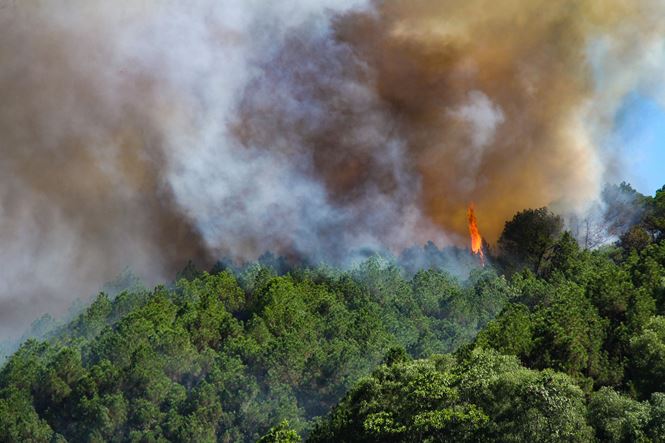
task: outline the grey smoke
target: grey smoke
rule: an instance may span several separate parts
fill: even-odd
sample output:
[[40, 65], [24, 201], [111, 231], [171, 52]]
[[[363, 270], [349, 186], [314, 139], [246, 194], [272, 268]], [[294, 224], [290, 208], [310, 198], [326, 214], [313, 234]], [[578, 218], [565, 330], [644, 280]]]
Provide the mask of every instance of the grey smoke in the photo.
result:
[[[612, 0], [598, 11], [593, 0], [584, 0], [574, 15], [564, 3], [509, 1], [498, 10], [494, 2], [475, 1], [263, 0], [131, 1], [60, 0], [31, 2], [0, 1], [0, 287], [0, 335], [20, 335], [22, 326], [43, 312], [62, 313], [73, 298], [87, 296], [128, 266], [151, 283], [167, 280], [191, 258], [206, 266], [218, 258], [253, 259], [265, 251], [347, 265], [362, 248], [399, 251], [430, 240], [439, 246], [466, 243], [466, 204], [475, 200], [481, 230], [492, 242], [506, 219], [519, 209], [555, 204], [567, 209], [582, 207], [597, 196], [611, 160], [594, 142], [605, 134], [622, 96], [636, 87], [653, 90], [665, 63], [662, 48], [663, 5], [649, 0], [639, 3], [649, 14]], [[646, 50], [660, 54], [627, 73], [623, 67], [642, 58]]]

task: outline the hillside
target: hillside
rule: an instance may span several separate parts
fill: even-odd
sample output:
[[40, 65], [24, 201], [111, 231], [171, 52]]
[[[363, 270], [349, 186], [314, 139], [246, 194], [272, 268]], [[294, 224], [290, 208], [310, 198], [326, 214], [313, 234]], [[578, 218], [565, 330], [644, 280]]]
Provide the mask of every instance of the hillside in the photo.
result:
[[[485, 268], [474, 268], [464, 280], [437, 268], [407, 269], [405, 257], [393, 261], [375, 256], [348, 271], [330, 267], [292, 266], [284, 269], [259, 263], [240, 269], [218, 267], [208, 273], [188, 269], [176, 283], [148, 290], [133, 288], [112, 296], [102, 293], [74, 320], [49, 329], [42, 340], [27, 340], [0, 369], [0, 441], [279, 441], [451, 441], [664, 441], [665, 414], [665, 188], [652, 197], [640, 196], [626, 186], [617, 190], [631, 197], [607, 213], [622, 236], [613, 244], [591, 250], [582, 248], [558, 217], [545, 209], [520, 211], [507, 225]], [[621, 221], [628, 212], [639, 215]]]
[[238, 277], [228, 271], [212, 274], [203, 274], [189, 281], [183, 279], [173, 288], [160, 287], [146, 292], [123, 292], [112, 300], [102, 293], [77, 319], [60, 329], [46, 342], [28, 341], [8, 360], [0, 376], [3, 399], [0, 418], [7, 440], [31, 435], [47, 440], [54, 431], [73, 441], [112, 439], [146, 441], [162, 438], [181, 441], [207, 441], [217, 435], [224, 441], [252, 441], [278, 420], [287, 419], [301, 431], [308, 429], [307, 420], [326, 413], [359, 377], [368, 373], [391, 347], [400, 346], [417, 356], [448, 352], [471, 339], [477, 330], [498, 313], [510, 294], [506, 281], [491, 271], [479, 272], [462, 285], [441, 271], [422, 271], [409, 280], [402, 277], [396, 267], [373, 258], [351, 273], [325, 269], [302, 269], [280, 277], [268, 268], [254, 265]]

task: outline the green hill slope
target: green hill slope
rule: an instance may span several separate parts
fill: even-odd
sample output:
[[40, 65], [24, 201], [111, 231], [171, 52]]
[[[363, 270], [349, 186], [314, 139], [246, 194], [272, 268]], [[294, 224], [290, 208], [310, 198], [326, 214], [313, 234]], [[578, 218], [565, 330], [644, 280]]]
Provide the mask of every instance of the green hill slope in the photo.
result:
[[653, 198], [639, 197], [640, 217], [633, 217], [616, 244], [591, 251], [581, 248], [570, 233], [560, 233], [560, 221], [544, 209], [523, 211], [508, 223], [487, 268], [474, 270], [464, 282], [436, 269], [423, 269], [413, 274], [377, 256], [351, 270], [299, 267], [280, 273], [258, 263], [241, 271], [194, 272], [190, 268], [176, 284], [147, 290], [136, 287], [112, 296], [101, 294], [81, 314], [48, 333], [44, 340], [28, 340], [0, 367], [0, 441], [138, 441], [298, 441], [301, 437], [314, 441], [663, 441], [665, 425], [665, 190]]

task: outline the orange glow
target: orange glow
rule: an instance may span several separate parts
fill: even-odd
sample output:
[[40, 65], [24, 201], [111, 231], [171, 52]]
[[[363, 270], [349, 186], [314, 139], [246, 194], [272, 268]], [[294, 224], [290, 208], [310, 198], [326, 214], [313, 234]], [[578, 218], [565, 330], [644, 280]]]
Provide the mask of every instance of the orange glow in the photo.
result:
[[479, 256], [482, 265], [484, 266], [484, 255], [482, 245], [482, 236], [481, 236], [477, 225], [477, 221], [475, 213], [473, 204], [471, 204], [468, 209], [467, 213], [468, 219], [469, 231], [471, 239], [471, 249], [474, 254]]

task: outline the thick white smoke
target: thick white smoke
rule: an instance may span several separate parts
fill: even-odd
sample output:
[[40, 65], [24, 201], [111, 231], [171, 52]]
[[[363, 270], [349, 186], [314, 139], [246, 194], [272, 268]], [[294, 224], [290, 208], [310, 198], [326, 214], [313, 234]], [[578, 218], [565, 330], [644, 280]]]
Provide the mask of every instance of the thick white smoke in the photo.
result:
[[191, 257], [205, 262], [226, 254], [242, 258], [294, 239], [310, 242], [322, 224], [344, 217], [328, 206], [321, 185], [297, 172], [295, 159], [238, 146], [228, 132], [240, 94], [259, 72], [256, 64], [270, 56], [291, 29], [306, 25], [309, 33], [320, 35], [330, 32], [328, 15], [362, 5], [353, 1], [287, 1], [277, 4], [259, 1], [134, 1], [104, 2], [75, 0], [51, 2], [3, 2], [0, 11], [0, 91], [4, 100], [0, 113], [0, 262], [0, 335], [21, 333], [17, 328], [44, 311], [61, 312], [75, 297], [84, 297], [128, 266], [151, 281], [167, 279]]

